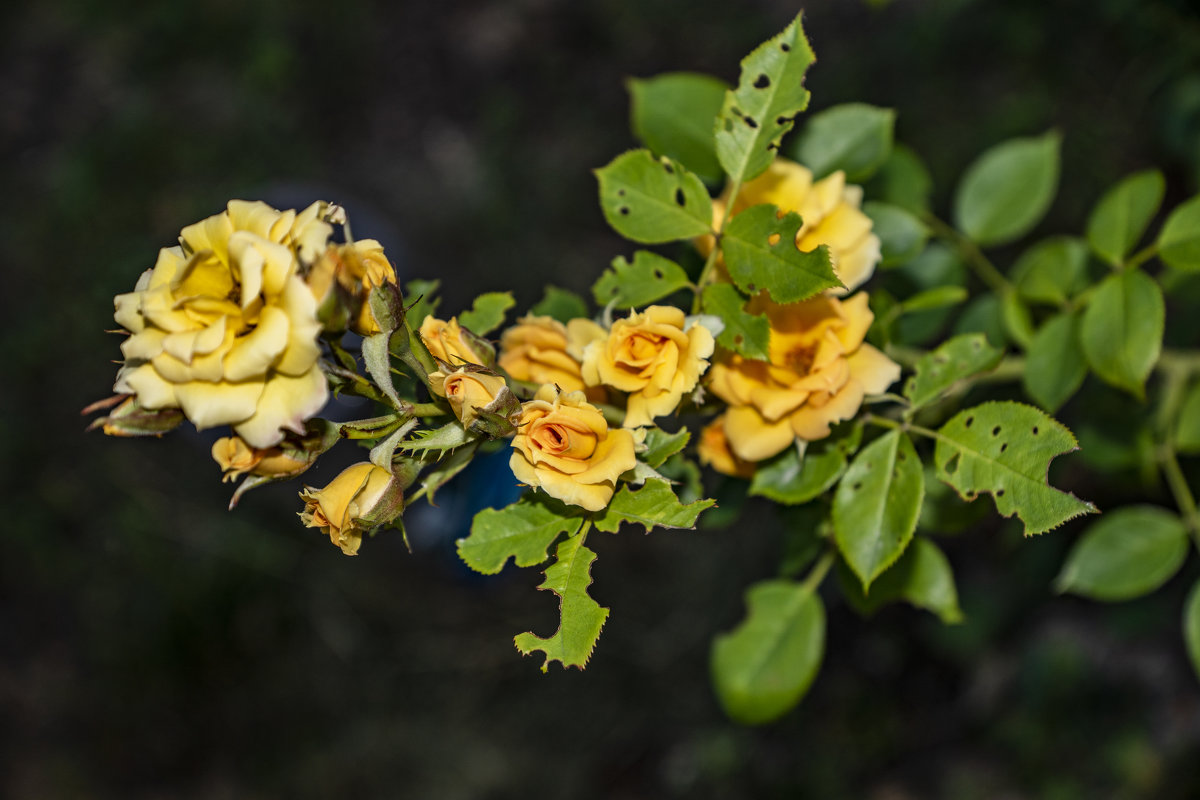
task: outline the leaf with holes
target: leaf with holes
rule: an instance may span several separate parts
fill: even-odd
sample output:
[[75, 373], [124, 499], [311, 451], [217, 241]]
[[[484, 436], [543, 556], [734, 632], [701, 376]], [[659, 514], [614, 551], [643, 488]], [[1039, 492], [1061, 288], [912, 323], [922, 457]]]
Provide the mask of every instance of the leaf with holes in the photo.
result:
[[1019, 257], [1013, 269], [1013, 281], [1020, 297], [1026, 300], [1060, 306], [1087, 284], [1086, 266], [1088, 254], [1087, 245], [1077, 237], [1055, 236], [1041, 241], [1029, 248]]
[[1124, 601], [1145, 595], [1159, 588], [1179, 570], [1186, 556], [1189, 542], [1187, 528], [1177, 514], [1160, 507], [1141, 505], [1123, 507], [1108, 513], [1088, 527], [1072, 548], [1056, 581], [1057, 590], [1104, 601]]
[[686, 505], [681, 504], [674, 491], [666, 480], [652, 478], [647, 480], [642, 488], [635, 490], [627, 484], [614, 497], [607, 508], [596, 517], [595, 526], [598, 530], [615, 533], [624, 522], [642, 525], [647, 533], [655, 527], [693, 529], [700, 513], [714, 505], [715, 501], [708, 499], [695, 501]]
[[611, 268], [605, 271], [592, 287], [592, 293], [598, 305], [603, 306], [612, 304], [614, 308], [623, 309], [645, 306], [690, 285], [687, 275], [679, 265], [669, 259], [645, 250], [635, 252], [632, 264], [620, 256], [611, 262]]
[[1160, 206], [1165, 190], [1165, 183], [1162, 173], [1156, 170], [1146, 170], [1127, 177], [1106, 192], [1090, 215], [1087, 226], [1087, 240], [1096, 254], [1112, 265], [1121, 265], [1126, 256], [1142, 236]]
[[871, 176], [887, 159], [892, 149], [895, 111], [862, 103], [848, 103], [829, 108], [813, 115], [807, 122], [790, 151], [794, 159], [812, 170], [814, 178], [820, 179], [838, 170], [844, 171], [848, 182], [860, 183]]
[[1060, 407], [1080, 388], [1087, 374], [1087, 365], [1079, 343], [1078, 322], [1077, 316], [1068, 312], [1054, 316], [1046, 321], [1033, 338], [1026, 352], [1026, 366], [1022, 377], [1026, 392], [1046, 410], [1052, 414]]
[[1080, 331], [1082, 349], [1091, 368], [1102, 380], [1130, 392], [1139, 398], [1144, 397], [1144, 384], [1160, 355], [1165, 323], [1165, 308], [1161, 289], [1153, 279], [1138, 270], [1127, 270], [1110, 276], [1100, 283], [1083, 314]]
[[742, 60], [738, 88], [728, 91], [716, 123], [716, 153], [732, 184], [748, 181], [762, 173], [774, 159], [783, 135], [792, 128], [796, 116], [807, 108], [810, 94], [803, 86], [805, 73], [816, 58], [806, 38], [798, 15], [781, 33], [761, 45]]
[[1005, 518], [1017, 514], [1024, 526], [1026, 536], [1043, 533], [1079, 516], [1097, 512], [1092, 504], [1047, 485], [1049, 464], [1056, 456], [1077, 450], [1076, 439], [1066, 427], [1036, 408], [1015, 402], [989, 402], [960, 412], [938, 430], [935, 457], [938, 478], [953, 487], [965, 500], [974, 500], [981, 492], [991, 492], [998, 512]]
[[769, 323], [765, 314], [751, 314], [744, 309], [746, 299], [732, 284], [719, 283], [706, 286], [702, 294], [702, 304], [704, 312], [719, 317], [725, 326], [716, 339], [721, 346], [751, 359], [765, 361], [769, 360], [769, 342], [770, 332]]
[[795, 245], [796, 235], [802, 224], [800, 216], [791, 211], [781, 218], [775, 205], [766, 204], [752, 207], [732, 218], [726, 227], [721, 243], [727, 269], [734, 282], [742, 292], [750, 295], [765, 288], [776, 303], [791, 303], [806, 299], [826, 289], [844, 286], [833, 271], [827, 246], [823, 245], [810, 252], [801, 252]]
[[683, 72], [661, 74], [648, 79], [630, 79], [627, 84], [631, 99], [631, 121], [634, 134], [655, 153], [677, 160], [708, 183], [715, 184], [721, 181], [724, 173], [716, 156], [713, 122], [720, 110], [728, 87], [724, 82], [707, 75]]
[[479, 335], [485, 335], [501, 325], [504, 321], [508, 309], [516, 304], [511, 292], [491, 292], [483, 294], [476, 298], [471, 309], [459, 315], [458, 320], [462, 326]]
[[878, 576], [899, 558], [912, 539], [924, 495], [924, 475], [921, 463], [907, 435], [892, 429], [860, 451], [841, 479], [833, 499], [833, 518], [836, 543], [844, 559], [861, 581], [865, 592]]
[[1052, 131], [1042, 136], [1012, 139], [992, 147], [968, 167], [959, 184], [954, 199], [954, 217], [957, 227], [982, 246], [998, 245], [1013, 241], [1031, 230], [1047, 212], [1057, 190], [1061, 135]]
[[560, 599], [560, 627], [550, 638], [541, 638], [528, 631], [517, 635], [514, 640], [515, 647], [525, 656], [539, 650], [546, 655], [541, 671], [546, 672], [551, 662], [556, 660], [565, 666], [585, 667], [609, 613], [608, 609], [600, 606], [586, 592], [591, 583], [590, 568], [596, 554], [583, 545], [584, 534], [576, 534], [561, 542], [556, 551], [556, 562], [545, 571], [545, 581], [537, 588], [554, 592]]
[[1176, 269], [1190, 272], [1200, 270], [1200, 195], [1180, 205], [1170, 213], [1157, 238], [1158, 255], [1163, 262]]
[[823, 658], [825, 641], [825, 612], [819, 596], [801, 583], [778, 579], [760, 582], [750, 587], [746, 594], [747, 616], [735, 630], [714, 639], [710, 662], [715, 691], [723, 709], [730, 718], [742, 724], [762, 724], [778, 718], [795, 706], [811, 686]]
[[897, 601], [903, 601], [936, 614], [944, 624], [958, 624], [963, 619], [951, 566], [940, 548], [926, 537], [917, 535], [899, 560], [873, 583], [869, 594], [864, 594], [862, 586], [848, 568], [840, 564], [838, 570], [839, 584], [848, 603], [860, 613], [866, 615], [873, 614], [886, 604]]
[[603, 168], [593, 171], [598, 180], [601, 206], [606, 220], [622, 236], [641, 243], [653, 244], [697, 237], [711, 232], [713, 216], [711, 199], [702, 181], [679, 164], [668, 159], [655, 159], [649, 150], [633, 150], [620, 155]]
[[915, 365], [915, 373], [905, 385], [904, 393], [915, 409], [928, 404], [953, 388], [962, 380], [995, 367], [1003, 356], [1003, 352], [989, 344], [984, 334], [974, 333], [954, 337], [933, 351], [921, 357]]
[[690, 434], [686, 426], [675, 433], [669, 433], [656, 426], [646, 429], [645, 450], [639, 454], [639, 458], [649, 466], [656, 469], [662, 465], [667, 459], [679, 452], [686, 446], [690, 438]]
[[534, 566], [546, 560], [548, 547], [562, 534], [575, 537], [584, 520], [578, 510], [540, 493], [526, 495], [516, 502], [502, 509], [483, 509], [475, 515], [468, 537], [456, 541], [458, 555], [469, 568], [484, 574], [495, 574], [501, 571], [510, 557], [518, 567]]
[[879, 237], [881, 245], [881, 266], [885, 268], [900, 265], [916, 257], [923, 249], [929, 237], [929, 229], [921, 219], [904, 208], [876, 201], [870, 201], [862, 205], [862, 211], [873, 221], [872, 232]]
[[538, 316], [549, 316], [556, 320], [565, 324], [572, 319], [589, 316], [586, 302], [576, 293], [551, 285], [547, 285], [542, 299], [530, 309], [530, 314]]
[[847, 423], [844, 435], [836, 431], [833, 436], [807, 445], [802, 454], [797, 447], [790, 447], [778, 456], [759, 464], [752, 479], [749, 491], [751, 495], [762, 496], [785, 505], [803, 504], [819, 496], [835, 484], [847, 469], [849, 456], [856, 451], [861, 441], [862, 425]]

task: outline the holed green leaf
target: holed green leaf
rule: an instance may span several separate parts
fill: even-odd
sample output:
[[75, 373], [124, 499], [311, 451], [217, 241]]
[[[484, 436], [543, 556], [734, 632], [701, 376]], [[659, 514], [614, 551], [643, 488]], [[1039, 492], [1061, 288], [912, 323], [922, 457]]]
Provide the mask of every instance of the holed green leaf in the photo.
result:
[[753, 585], [746, 594], [747, 616], [736, 629], [715, 639], [711, 656], [712, 675], [717, 696], [725, 712], [734, 720], [743, 724], [762, 724], [778, 718], [795, 706], [807, 691], [816, 675], [823, 657], [825, 637], [825, 613], [819, 597], [802, 584], [785, 580], [768, 580]]
[[1047, 485], [1047, 474], [1053, 457], [1078, 449], [1075, 439], [1065, 426], [1037, 409], [1020, 403], [1006, 401], [985, 403], [960, 412], [939, 429], [935, 452], [938, 478], [956, 489], [965, 500], [972, 501], [982, 492], [991, 492], [998, 512], [1007, 518], [1016, 513], [1023, 523], [1026, 536], [1048, 531], [1076, 517], [1097, 511], [1092, 504]]
[[802, 86], [805, 72], [816, 59], [805, 37], [799, 14], [781, 33], [759, 46], [742, 61], [738, 88], [727, 92], [716, 126], [716, 150], [719, 161], [732, 182], [748, 181], [762, 173], [774, 159], [782, 136], [792, 128], [795, 117], [807, 107], [811, 94]]
[[564, 667], [575, 666], [581, 669], [585, 667], [609, 613], [608, 609], [600, 606], [586, 592], [591, 583], [590, 567], [595, 558], [595, 553], [583, 545], [584, 535], [573, 535], [560, 543], [556, 551], [556, 562], [547, 569], [545, 581], [537, 588], [554, 592], [560, 599], [560, 625], [558, 631], [546, 640], [528, 631], [515, 636], [514, 644], [523, 655], [528, 655], [540, 650], [546, 657], [541, 669], [546, 672], [551, 661], [558, 660]]
[[1077, 315], [1070, 313], [1062, 313], [1048, 319], [1039, 329], [1030, 344], [1026, 354], [1026, 366], [1023, 375], [1023, 381], [1026, 392], [1043, 408], [1052, 413], [1062, 406], [1081, 386], [1087, 374], [1087, 366], [1079, 341], [1079, 327]]
[[719, 317], [725, 326], [717, 338], [717, 342], [723, 347], [738, 353], [747, 358], [765, 361], [769, 360], [770, 326], [765, 314], [751, 314], [745, 310], [746, 298], [731, 284], [717, 283], [705, 287], [702, 294], [703, 312]]
[[836, 542], [843, 557], [867, 590], [875, 579], [898, 559], [913, 537], [924, 494], [924, 475], [921, 463], [908, 437], [900, 431], [891, 430], [860, 451], [841, 479], [833, 500], [833, 518]]
[[1057, 190], [1061, 136], [1052, 130], [1043, 136], [1008, 140], [986, 151], [968, 167], [958, 187], [954, 200], [954, 216], [957, 227], [982, 246], [997, 245], [1013, 241], [1031, 230], [1047, 212]]
[[610, 504], [595, 520], [595, 526], [598, 530], [615, 533], [624, 522], [642, 525], [648, 534], [654, 527], [693, 529], [700, 513], [714, 505], [715, 501], [710, 499], [698, 500], [685, 505], [680, 502], [671, 486], [666, 480], [651, 478], [646, 480], [642, 488], [634, 490], [628, 483], [616, 494]]
[[573, 292], [551, 285], [547, 285], [542, 299], [530, 309], [530, 314], [541, 316], [549, 316], [556, 320], [565, 324], [572, 319], [588, 317], [588, 310], [585, 301], [578, 295]]
[[516, 304], [511, 292], [489, 292], [481, 295], [475, 299], [472, 309], [457, 316], [460, 324], [478, 335], [485, 335], [498, 327], [503, 323], [508, 309]]
[[845, 171], [847, 181], [858, 183], [870, 177], [887, 159], [892, 149], [895, 111], [862, 103], [849, 103], [829, 108], [812, 116], [805, 125], [791, 150], [796, 160], [810, 168], [818, 180], [838, 170]]
[[1165, 189], [1165, 183], [1162, 173], [1156, 170], [1146, 170], [1127, 177], [1107, 191], [1090, 215], [1087, 226], [1087, 239], [1093, 251], [1101, 258], [1113, 265], [1120, 265], [1126, 256], [1142, 236], [1161, 203]]
[[630, 79], [627, 84], [631, 99], [631, 121], [634, 134], [652, 151], [676, 160], [710, 184], [719, 183], [724, 175], [716, 156], [713, 123], [721, 108], [728, 86], [722, 81], [707, 75], [683, 72], [661, 74], [648, 79]]
[[796, 235], [802, 224], [800, 216], [791, 211], [781, 218], [775, 205], [764, 204], [752, 207], [732, 218], [726, 227], [721, 244], [729, 274], [740, 290], [749, 295], [765, 288], [773, 300], [779, 303], [799, 302], [826, 289], [844, 286], [834, 272], [827, 247], [823, 245], [810, 252], [800, 252], [795, 245]]
[[918, 255], [924, 248], [930, 233], [928, 228], [920, 218], [902, 207], [874, 201], [869, 201], [863, 205], [862, 211], [873, 221], [872, 231], [880, 238], [882, 255], [881, 266], [885, 268], [905, 263]]
[[1180, 205], [1171, 212], [1158, 235], [1157, 242], [1158, 254], [1162, 261], [1174, 268], [1185, 271], [1200, 271], [1200, 195]]
[[540, 493], [531, 493], [503, 509], [484, 509], [477, 513], [472, 523], [469, 537], [457, 540], [456, 547], [460, 558], [472, 569], [485, 574], [495, 574], [501, 571], [510, 557], [518, 567], [533, 566], [546, 560], [548, 547], [563, 533], [573, 537], [580, 530], [583, 520], [577, 509], [567, 506]]
[[641, 243], [653, 244], [697, 237], [710, 232], [713, 220], [711, 199], [701, 180], [678, 163], [667, 159], [655, 159], [648, 150], [633, 150], [620, 155], [604, 167], [594, 171], [599, 183], [600, 201], [606, 220], [622, 236]]
[[951, 566], [942, 551], [928, 538], [917, 535], [898, 561], [883, 573], [871, 586], [869, 594], [864, 594], [861, 584], [848, 568], [839, 568], [839, 582], [848, 603], [863, 615], [870, 615], [888, 603], [901, 600], [936, 614], [944, 624], [957, 624], [963, 620]]
[[1073, 547], [1056, 581], [1058, 592], [1069, 592], [1104, 601], [1122, 601], [1142, 596], [1158, 588], [1175, 574], [1182, 564], [1188, 549], [1188, 531], [1177, 514], [1155, 506], [1125, 506], [1106, 514], [1088, 527]]
[[1160, 354], [1165, 322], [1165, 308], [1161, 290], [1154, 280], [1139, 270], [1127, 270], [1104, 279], [1094, 293], [1083, 315], [1080, 332], [1082, 348], [1090, 367], [1102, 380], [1132, 393], [1139, 398], [1144, 395], [1144, 384]]
[[915, 373], [906, 383], [904, 391], [913, 407], [918, 408], [926, 405], [951, 389], [962, 380], [995, 367], [1003, 357], [1003, 352], [989, 344], [985, 335], [981, 333], [973, 333], [954, 337], [933, 351], [921, 357], [915, 367]]
[[605, 271], [592, 288], [593, 295], [598, 305], [605, 306], [611, 303], [614, 308], [625, 309], [647, 305], [690, 285], [688, 277], [682, 268], [673, 261], [649, 251], [640, 250], [635, 252], [632, 264], [620, 256], [612, 261], [611, 268]]
[[1073, 237], [1058, 236], [1045, 239], [1033, 245], [1020, 256], [1013, 269], [1013, 281], [1020, 296], [1026, 300], [1054, 305], [1060, 305], [1082, 288], [1086, 281], [1087, 246], [1082, 240]]

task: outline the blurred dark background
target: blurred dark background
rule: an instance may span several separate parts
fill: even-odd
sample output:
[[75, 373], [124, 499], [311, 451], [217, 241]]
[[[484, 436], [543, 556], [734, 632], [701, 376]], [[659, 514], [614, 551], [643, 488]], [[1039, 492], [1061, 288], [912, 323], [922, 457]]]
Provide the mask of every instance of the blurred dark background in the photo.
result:
[[[726, 722], [708, 688], [708, 642], [740, 619], [744, 586], [774, 573], [784, 538], [770, 508], [753, 504], [727, 528], [598, 538], [593, 595], [613, 612], [588, 670], [542, 674], [510, 644], [520, 630], [553, 631], [556, 604], [532, 569], [481, 579], [456, 564], [452, 540], [463, 532], [449, 517], [426, 516], [411, 556], [396, 534], [373, 540], [352, 560], [294, 519], [296, 483], [253, 492], [233, 514], [202, 437], [182, 431], [156, 442], [83, 435], [78, 409], [109, 392], [118, 355], [110, 298], [129, 289], [183, 225], [218, 211], [231, 196], [299, 206], [321, 197], [346, 204], [358, 235], [382, 238], [407, 277], [441, 277], [447, 314], [481, 291], [513, 289], [525, 309], [549, 282], [583, 292], [613, 256], [632, 250], [603, 224], [590, 171], [632, 144], [623, 78], [687, 69], [736, 80], [739, 58], [788, 23], [798, 6], [782, 2], [566, 0], [495, 2], [145, 2], [48, 0], [6, 7], [0, 32], [0, 137], [6, 173], [0, 239], [4, 244], [0, 603], [0, 796], [15, 798], [519, 797], [622, 798], [1186, 798], [1200, 796], [1200, 691], [1179, 639], [1179, 610], [1196, 565], [1149, 599], [1111, 607], [1054, 595], [1050, 584], [1077, 527], [1028, 540], [993, 518], [942, 544], [956, 567], [967, 623], [954, 629], [904, 606], [863, 622], [830, 594], [828, 655], [811, 693], [794, 714], [758, 730]], [[1130, 170], [1157, 165], [1167, 172], [1170, 203], [1195, 193], [1200, 172], [1200, 19], [1186, 0], [893, 0], [810, 0], [805, 23], [820, 62], [808, 74], [814, 110], [854, 99], [898, 108], [898, 136], [928, 160], [944, 211], [954, 179], [975, 154], [1006, 136], [1064, 131], [1063, 189], [1043, 230], [1078, 233], [1101, 190]], [[325, 464], [305, 479], [321, 485], [337, 471]]]

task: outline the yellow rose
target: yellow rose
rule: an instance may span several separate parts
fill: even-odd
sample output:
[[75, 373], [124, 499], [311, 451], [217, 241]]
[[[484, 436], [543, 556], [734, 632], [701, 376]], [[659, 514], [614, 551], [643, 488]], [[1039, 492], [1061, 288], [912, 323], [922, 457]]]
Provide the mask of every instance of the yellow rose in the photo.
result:
[[865, 292], [843, 300], [822, 295], [799, 303], [783, 305], [772, 303], [762, 292], [748, 303], [750, 313], [766, 313], [770, 325], [769, 362], [748, 360], [729, 353], [714, 364], [710, 374], [710, 390], [730, 405], [723, 424], [732, 452], [745, 461], [757, 462], [781, 452], [797, 438], [812, 441], [829, 435], [831, 424], [855, 416], [865, 395], [881, 393], [899, 377], [900, 367], [863, 339], [873, 319]]
[[396, 275], [379, 242], [370, 238], [348, 244], [330, 245], [314, 264], [305, 279], [319, 304], [335, 301], [334, 291], [337, 286], [349, 301], [351, 315], [349, 326], [353, 332], [363, 336], [379, 333], [380, 329], [370, 310], [368, 299], [371, 290], [387, 283], [396, 284]]
[[252, 447], [238, 436], [220, 438], [212, 446], [211, 455], [223, 472], [223, 482], [235, 480], [245, 474], [250, 474], [263, 477], [284, 477], [297, 475], [307, 470], [311, 463], [311, 459], [307, 458], [298, 459], [294, 457], [297, 451], [288, 454], [281, 447], [261, 448]]
[[668, 306], [650, 306], [640, 313], [631, 313], [628, 318], [614, 322], [607, 338], [593, 341], [584, 351], [582, 370], [584, 381], [590, 385], [602, 384], [629, 393], [624, 427], [633, 427], [653, 424], [653, 418], [671, 413], [678, 406], [683, 394], [694, 389], [708, 365], [707, 359], [713, 352], [714, 340], [707, 328], [695, 323], [684, 329], [686, 320], [683, 310]]
[[544, 385], [533, 399], [522, 406], [517, 432], [512, 443], [514, 451], [509, 464], [519, 481], [542, 490], [563, 502], [593, 511], [604, 509], [612, 499], [618, 477], [635, 466], [634, 436], [630, 430], [610, 429], [601, 412], [587, 402], [582, 392], [561, 393], [552, 385]]
[[115, 297], [116, 321], [134, 334], [121, 345], [125, 360], [116, 380], [115, 391], [136, 395], [139, 404], [148, 410], [178, 408], [200, 429], [229, 423], [252, 447], [269, 448], [283, 439], [282, 428], [304, 433], [304, 421], [321, 410], [328, 396], [326, 380], [317, 362], [320, 352], [316, 301], [299, 274], [298, 253], [317, 252], [316, 241], [331, 234], [330, 226], [319, 219], [317, 210], [279, 212], [260, 202], [230, 201], [227, 211], [183, 229], [180, 246], [161, 250], [155, 267], [142, 275], [133, 292]]
[[[452, 409], [465, 428], [469, 428], [478, 417], [479, 409], [507, 415], [516, 408], [516, 399], [508, 389], [505, 379], [499, 375], [481, 369], [464, 366], [452, 372], [436, 371], [429, 375], [431, 392], [446, 398]], [[498, 405], [511, 406], [499, 409]], [[503, 403], [510, 398], [510, 404]]]
[[356, 555], [361, 545], [363, 531], [375, 527], [376, 519], [393, 513], [404, 500], [391, 473], [369, 462], [361, 462], [348, 467], [322, 489], [306, 487], [299, 493], [306, 506], [300, 514], [303, 525], [320, 529], [347, 555]]
[[446, 321], [427, 315], [419, 328], [419, 335], [434, 358], [453, 367], [463, 364], [485, 365], [492, 360], [487, 344], [468, 330], [460, 326], [455, 316]]
[[527, 315], [501, 334], [499, 364], [514, 380], [539, 384], [556, 384], [564, 391], [580, 391], [585, 388], [581, 373], [580, 363], [567, 352], [568, 344], [567, 326], [551, 317]]
[[[732, 212], [734, 216], [747, 208], [762, 204], [774, 204], [783, 212], [796, 211], [804, 221], [795, 238], [799, 251], [808, 252], [823, 244], [828, 246], [834, 271], [847, 288], [830, 290], [831, 294], [843, 296], [870, 278], [881, 255], [881, 241], [872, 231], [872, 220], [861, 211], [862, 189], [858, 185], [846, 185], [844, 172], [838, 171], [814, 183], [812, 173], [808, 168], [784, 158], [776, 158], [766, 172], [741, 187]], [[714, 203], [714, 226], [720, 226], [728, 201], [728, 189]], [[698, 240], [699, 247], [706, 255], [712, 246], [712, 236]]]
[[749, 478], [753, 476], [756, 468], [754, 463], [742, 460], [731, 450], [725, 429], [725, 415], [720, 415], [702, 430], [697, 447], [697, 452], [700, 463], [711, 467], [718, 472], [732, 477]]

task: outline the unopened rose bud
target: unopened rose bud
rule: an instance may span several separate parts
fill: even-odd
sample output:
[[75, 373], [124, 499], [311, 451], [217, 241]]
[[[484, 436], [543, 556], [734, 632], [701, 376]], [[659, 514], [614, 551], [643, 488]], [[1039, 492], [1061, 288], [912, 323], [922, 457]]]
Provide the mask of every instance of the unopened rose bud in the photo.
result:
[[403, 508], [402, 482], [386, 470], [369, 462], [362, 462], [348, 467], [323, 488], [306, 487], [299, 493], [306, 506], [300, 514], [302, 522], [308, 527], [320, 528], [347, 555], [356, 555], [361, 545], [363, 531], [385, 524], [395, 518]]
[[485, 340], [459, 324], [455, 316], [447, 322], [428, 315], [420, 326], [419, 335], [434, 358], [455, 368], [463, 364], [473, 364], [489, 366], [495, 363], [495, 349]]
[[220, 438], [212, 445], [211, 454], [223, 473], [223, 481], [233, 481], [246, 474], [269, 478], [284, 478], [298, 475], [308, 469], [314, 458], [305, 451], [276, 446], [269, 448], [254, 448], [238, 436]]

